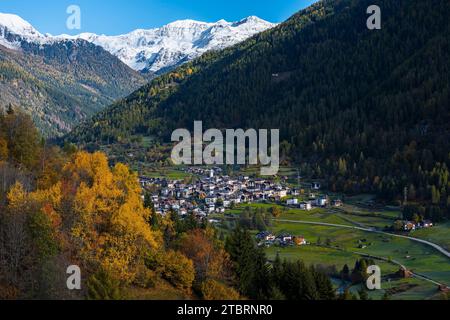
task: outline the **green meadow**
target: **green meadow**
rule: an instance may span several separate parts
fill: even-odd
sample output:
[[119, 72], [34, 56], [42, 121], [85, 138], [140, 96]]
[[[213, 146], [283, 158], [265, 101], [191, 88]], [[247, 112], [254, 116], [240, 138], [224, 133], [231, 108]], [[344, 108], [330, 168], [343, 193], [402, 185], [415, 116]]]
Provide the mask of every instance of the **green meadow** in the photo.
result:
[[418, 230], [412, 233], [412, 236], [418, 238], [430, 241], [440, 245], [450, 252], [450, 222], [446, 223], [438, 224], [433, 227], [434, 228], [424, 229]]
[[[283, 206], [278, 206], [282, 212], [278, 220], [290, 220], [288, 221], [275, 221], [269, 229], [276, 234], [285, 233], [300, 236], [304, 236], [311, 245], [296, 247], [270, 247], [266, 249], [269, 259], [273, 259], [278, 253], [282, 259], [301, 259], [307, 264], [335, 266], [339, 271], [346, 263], [351, 269], [357, 259], [364, 255], [386, 258], [387, 261], [377, 260], [384, 275], [393, 273], [399, 270], [399, 266], [393, 262], [399, 263], [416, 273], [444, 284], [450, 285], [450, 260], [431, 247], [405, 239], [387, 235], [367, 232], [355, 229], [297, 223], [302, 221], [338, 224], [350, 226], [361, 225], [383, 228], [388, 225], [392, 224], [393, 219], [375, 216], [370, 213], [366, 215], [355, 215], [332, 209], [316, 209], [308, 212], [297, 209], [289, 209]], [[436, 285], [424, 280], [415, 278], [411, 279], [392, 280], [388, 283], [386, 278], [383, 285], [390, 285], [393, 289], [395, 299], [426, 299], [435, 297], [438, 293]], [[442, 225], [431, 229], [418, 231], [413, 236], [433, 240], [438, 243], [445, 244], [448, 238], [448, 225]], [[275, 204], [249, 204], [240, 206], [227, 212], [237, 215], [243, 211], [245, 207], [270, 209]], [[371, 294], [371, 298], [381, 298], [385, 292], [379, 291]], [[322, 246], [316, 246], [317, 242]]]
[[192, 174], [190, 174], [181, 170], [175, 169], [170, 167], [168, 168], [161, 168], [154, 170], [150, 170], [152, 169], [145, 170], [144, 174], [146, 177], [153, 178], [165, 178], [171, 180], [181, 180], [192, 177]]

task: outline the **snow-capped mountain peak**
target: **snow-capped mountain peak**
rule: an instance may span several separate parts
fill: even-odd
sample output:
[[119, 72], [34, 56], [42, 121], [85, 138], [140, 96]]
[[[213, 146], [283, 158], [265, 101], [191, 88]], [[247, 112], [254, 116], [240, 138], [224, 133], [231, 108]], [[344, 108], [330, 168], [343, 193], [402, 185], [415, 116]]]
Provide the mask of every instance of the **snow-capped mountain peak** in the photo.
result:
[[0, 13], [0, 27], [2, 31], [8, 31], [11, 33], [25, 37], [33, 38], [42, 36], [30, 23], [24, 20], [20, 17], [16, 15], [12, 14], [8, 14]]
[[203, 22], [195, 20], [189, 19], [186, 19], [182, 20], [178, 20], [170, 23], [164, 26], [164, 27], [173, 28], [180, 28], [184, 29], [189, 28], [196, 28], [200, 26], [200, 27], [206, 24], [207, 25], [208, 23]]
[[18, 16], [0, 13], [0, 44], [12, 48], [19, 49], [21, 41], [49, 44], [60, 41], [75, 40], [85, 40], [101, 47], [117, 57], [134, 70], [157, 73], [198, 57], [207, 51], [222, 49], [247, 39], [255, 34], [276, 26], [253, 15], [237, 22], [229, 22], [222, 20], [212, 23], [197, 21], [188, 19], [175, 21], [159, 28], [151, 29], [137, 29], [127, 34], [115, 36], [99, 35], [92, 33], [84, 33], [74, 36], [65, 35], [53, 36], [48, 34], [42, 35], [30, 24]]
[[24, 40], [29, 41], [33, 41], [38, 38], [44, 37], [29, 23], [17, 15], [0, 13], [0, 44], [8, 48], [12, 49], [16, 49], [20, 48], [20, 41]]
[[114, 36], [99, 36], [92, 34], [82, 34], [75, 37], [89, 41], [102, 47], [120, 59], [132, 68], [141, 71], [158, 72], [193, 59], [210, 50], [222, 49], [247, 39], [255, 34], [276, 26], [257, 17], [252, 16], [237, 22], [228, 22], [224, 20], [220, 20], [214, 23], [210, 23], [192, 20], [181, 20], [170, 23], [160, 28], [152, 29], [139, 29], [124, 35]]
[[245, 18], [238, 22], [241, 23], [267, 23], [267, 22], [263, 20], [256, 16], [250, 16], [246, 18]]

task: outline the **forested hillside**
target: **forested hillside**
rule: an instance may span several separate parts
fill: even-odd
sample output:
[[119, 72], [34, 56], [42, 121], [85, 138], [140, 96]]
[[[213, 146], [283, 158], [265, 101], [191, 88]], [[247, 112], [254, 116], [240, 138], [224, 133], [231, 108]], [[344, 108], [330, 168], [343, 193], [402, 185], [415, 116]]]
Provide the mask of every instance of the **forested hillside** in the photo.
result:
[[41, 45], [23, 42], [21, 51], [11, 50], [0, 46], [0, 109], [5, 110], [9, 104], [20, 107], [30, 114], [37, 125], [46, 136], [52, 136], [68, 132], [76, 124], [111, 104], [114, 100], [124, 97], [145, 83], [145, 79], [138, 73], [129, 68], [119, 60], [101, 48], [87, 42], [80, 41], [70, 41]]
[[[385, 200], [403, 199], [406, 187], [408, 202], [428, 204], [420, 209], [423, 215], [437, 219], [449, 216], [450, 198], [449, 166], [450, 162], [450, 18], [450, 3], [445, 0], [380, 0], [376, 1], [326, 0], [300, 12], [281, 25], [232, 48], [219, 52], [210, 53], [154, 81], [75, 129], [67, 140], [96, 146], [122, 140], [133, 134], [156, 134], [167, 141], [173, 129], [186, 127], [192, 128], [194, 120], [204, 120], [204, 128], [277, 128], [281, 129], [282, 151], [286, 161], [298, 164], [305, 176], [328, 179], [330, 190], [349, 192], [375, 192]], [[382, 29], [371, 31], [366, 28], [367, 6], [378, 4], [382, 11]]]

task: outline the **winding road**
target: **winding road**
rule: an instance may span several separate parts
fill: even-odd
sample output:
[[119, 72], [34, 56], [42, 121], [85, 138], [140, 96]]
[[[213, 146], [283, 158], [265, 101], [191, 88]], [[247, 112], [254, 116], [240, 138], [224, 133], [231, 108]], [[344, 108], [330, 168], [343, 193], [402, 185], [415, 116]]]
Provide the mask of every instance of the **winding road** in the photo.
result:
[[279, 222], [295, 223], [304, 224], [324, 226], [343, 228], [358, 230], [375, 233], [382, 234], [394, 237], [408, 239], [412, 241], [418, 242], [432, 247], [437, 250], [448, 258], [450, 258], [450, 253], [442, 247], [434, 243], [424, 240], [412, 237], [395, 234], [386, 232], [380, 231], [375, 228], [367, 228], [355, 226], [337, 224], [318, 222], [309, 221], [295, 220], [277, 219], [273, 219], [274, 221]]

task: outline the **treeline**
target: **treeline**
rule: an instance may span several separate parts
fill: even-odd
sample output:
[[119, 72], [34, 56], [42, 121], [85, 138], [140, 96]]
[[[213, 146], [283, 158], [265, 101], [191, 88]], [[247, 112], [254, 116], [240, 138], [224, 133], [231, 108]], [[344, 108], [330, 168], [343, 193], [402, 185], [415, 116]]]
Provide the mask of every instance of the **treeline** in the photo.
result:
[[[339, 295], [339, 300], [370, 300], [367, 289], [366, 284], [369, 275], [367, 273], [368, 266], [372, 266], [377, 264], [371, 259], [367, 259], [363, 258], [356, 261], [353, 269], [351, 271], [346, 263], [340, 273], [340, 277], [343, 282], [343, 286], [340, 291], [342, 291]], [[358, 290], [358, 294], [352, 293], [350, 291], [350, 287], [355, 285], [361, 285], [361, 289]], [[383, 297], [383, 300], [389, 300], [391, 295], [386, 291]]]
[[330, 0], [322, 1], [295, 15], [283, 24], [225, 51], [209, 53], [169, 74], [160, 77], [147, 86], [103, 112], [75, 130], [67, 139], [95, 147], [101, 144], [116, 142], [131, 134], [156, 134], [167, 141], [175, 128], [192, 128], [194, 120], [202, 120], [206, 128], [275, 128], [281, 130], [281, 153], [284, 161], [300, 166], [302, 175], [311, 178], [327, 178], [329, 190], [350, 193], [370, 192], [389, 202], [403, 201], [406, 187], [408, 202], [424, 203], [437, 221], [450, 216], [450, 189], [447, 177], [450, 164], [450, 108], [450, 43], [449, 2], [444, 0], [380, 0], [375, 2], [383, 11], [382, 30], [372, 32], [366, 28], [366, 9], [373, 1]]

